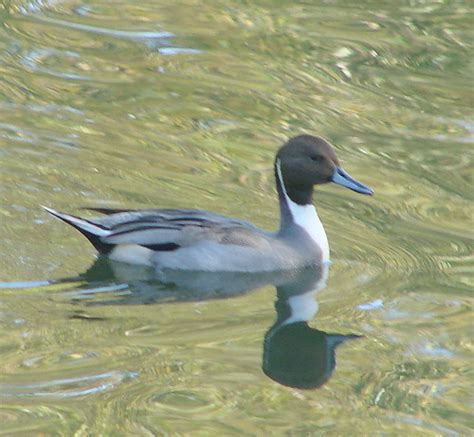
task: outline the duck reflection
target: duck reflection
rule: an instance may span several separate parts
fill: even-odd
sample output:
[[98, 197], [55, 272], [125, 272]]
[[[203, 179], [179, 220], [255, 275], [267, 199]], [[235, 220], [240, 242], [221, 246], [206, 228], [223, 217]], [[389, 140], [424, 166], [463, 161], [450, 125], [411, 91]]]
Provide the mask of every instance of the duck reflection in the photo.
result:
[[316, 293], [326, 286], [327, 266], [321, 268], [309, 270], [301, 273], [292, 281], [277, 286], [277, 300], [275, 304], [277, 315], [275, 323], [266, 333], [264, 342], [263, 363], [262, 369], [267, 376], [281, 384], [292, 387], [303, 389], [317, 388], [330, 379], [336, 364], [335, 353], [336, 347], [348, 340], [361, 337], [354, 334], [345, 335], [334, 333], [328, 333], [311, 327], [307, 324], [312, 320], [318, 311], [318, 304], [315, 298]]
[[[303, 389], [317, 388], [329, 380], [335, 368], [336, 362], [335, 356], [337, 346], [349, 340], [361, 337], [354, 334], [329, 333], [309, 326], [309, 322], [314, 318], [318, 311], [318, 304], [315, 298], [316, 294], [325, 287], [328, 274], [328, 265], [316, 266], [299, 271], [267, 272], [253, 274], [235, 273], [219, 273], [168, 271], [158, 271], [115, 262], [105, 259], [100, 259], [81, 277], [90, 287], [91, 283], [100, 284], [99, 287], [77, 290], [74, 297], [81, 299], [95, 297], [88, 303], [92, 305], [165, 303], [172, 301], [198, 301], [223, 298], [239, 295], [266, 285], [275, 285], [277, 293], [277, 299], [275, 303], [276, 321], [267, 331], [264, 338], [262, 371], [271, 379], [283, 385]], [[116, 282], [115, 286], [109, 285], [112, 277]], [[103, 287], [106, 282], [109, 286]]]

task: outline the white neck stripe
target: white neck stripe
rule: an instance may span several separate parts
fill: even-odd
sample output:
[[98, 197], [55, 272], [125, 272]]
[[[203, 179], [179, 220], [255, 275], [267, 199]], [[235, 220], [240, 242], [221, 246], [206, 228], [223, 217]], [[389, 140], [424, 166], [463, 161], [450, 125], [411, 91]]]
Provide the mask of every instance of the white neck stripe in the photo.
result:
[[291, 201], [287, 193], [282, 174], [281, 169], [280, 159], [277, 159], [276, 164], [277, 173], [281, 186], [283, 193], [287, 202]]
[[303, 228], [314, 242], [322, 251], [322, 261], [324, 262], [329, 260], [329, 246], [326, 234], [322, 224], [318, 216], [315, 208], [312, 204], [300, 205], [293, 201], [291, 199], [288, 195], [284, 183], [281, 168], [280, 160], [277, 158], [276, 165], [277, 175], [280, 182], [282, 191], [291, 214], [294, 223]]

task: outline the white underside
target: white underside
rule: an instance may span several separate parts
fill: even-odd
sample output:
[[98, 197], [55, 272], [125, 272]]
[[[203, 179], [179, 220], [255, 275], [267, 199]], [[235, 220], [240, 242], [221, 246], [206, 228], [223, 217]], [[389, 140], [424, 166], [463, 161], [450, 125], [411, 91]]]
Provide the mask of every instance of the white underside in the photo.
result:
[[115, 261], [138, 265], [152, 266], [152, 260], [153, 250], [134, 244], [124, 244], [122, 245], [118, 245], [113, 249], [109, 255], [109, 258]]

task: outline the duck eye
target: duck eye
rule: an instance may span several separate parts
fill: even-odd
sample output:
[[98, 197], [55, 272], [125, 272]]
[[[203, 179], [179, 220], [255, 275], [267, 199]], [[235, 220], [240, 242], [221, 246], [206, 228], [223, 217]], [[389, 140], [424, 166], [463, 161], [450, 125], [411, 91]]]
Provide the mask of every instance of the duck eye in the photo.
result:
[[310, 156], [310, 158], [312, 161], [319, 162], [323, 161], [323, 156], [319, 155], [314, 155]]

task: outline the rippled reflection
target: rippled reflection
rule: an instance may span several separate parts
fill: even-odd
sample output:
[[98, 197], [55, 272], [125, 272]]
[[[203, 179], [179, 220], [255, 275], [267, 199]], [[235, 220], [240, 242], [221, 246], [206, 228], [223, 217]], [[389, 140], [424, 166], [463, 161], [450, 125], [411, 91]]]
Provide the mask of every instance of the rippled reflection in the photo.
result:
[[[68, 278], [48, 283], [65, 284], [86, 283], [70, 291], [61, 293], [65, 297], [88, 306], [162, 304], [173, 302], [185, 302], [227, 298], [243, 294], [266, 285], [276, 286], [277, 298], [275, 305], [276, 313], [276, 321], [266, 332], [263, 343], [263, 361], [262, 368], [265, 374], [278, 383], [292, 387], [305, 389], [316, 388], [328, 381], [334, 370], [336, 363], [335, 353], [336, 347], [348, 340], [359, 338], [359, 335], [349, 334], [328, 333], [309, 326], [319, 309], [315, 294], [325, 288], [329, 270], [329, 265], [318, 266], [296, 271], [250, 273], [216, 273], [161, 270], [115, 262], [106, 258], [100, 258], [85, 273], [77, 278]], [[106, 319], [90, 316], [76, 310], [70, 318], [97, 321]], [[33, 284], [11, 283], [12, 287], [28, 286]], [[37, 287], [45, 284], [37, 281]]]
[[135, 378], [139, 375], [134, 372], [108, 372], [108, 373], [69, 378], [59, 379], [38, 383], [0, 384], [0, 397], [4, 397], [53, 398], [57, 399], [93, 395], [112, 390], [115, 387], [126, 380]]
[[335, 348], [348, 340], [360, 337], [353, 334], [345, 335], [325, 332], [311, 327], [308, 324], [318, 312], [318, 305], [314, 295], [325, 286], [327, 273], [327, 265], [322, 268], [307, 270], [299, 274], [289, 282], [277, 286], [277, 299], [275, 306], [277, 313], [276, 323], [266, 332], [264, 344], [263, 370], [267, 376], [280, 383], [291, 387], [307, 389], [321, 387], [331, 376], [336, 364]]

